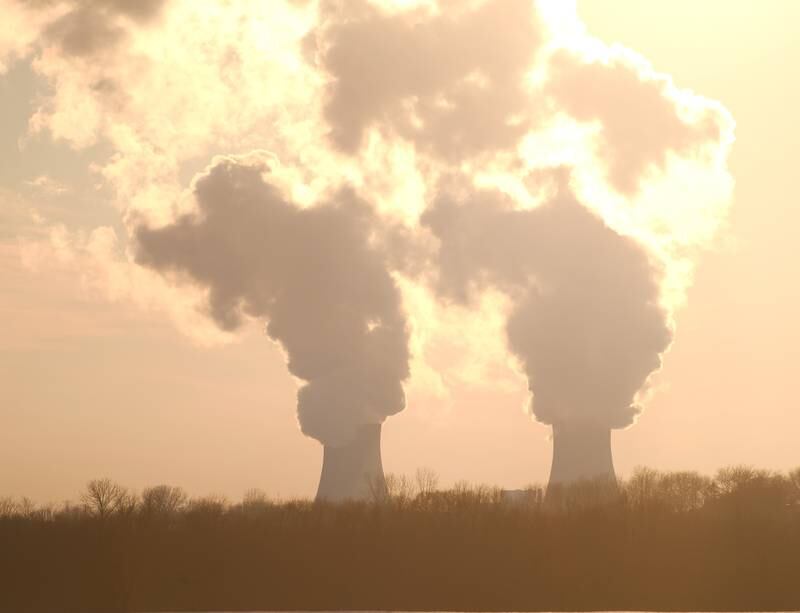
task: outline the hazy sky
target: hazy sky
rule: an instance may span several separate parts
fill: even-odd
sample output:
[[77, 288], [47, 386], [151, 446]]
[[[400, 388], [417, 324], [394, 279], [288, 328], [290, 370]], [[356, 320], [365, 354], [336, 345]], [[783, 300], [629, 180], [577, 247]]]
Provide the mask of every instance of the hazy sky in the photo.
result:
[[[171, 94], [168, 86], [144, 82], [133, 69], [114, 82], [98, 69], [89, 86], [113, 101], [107, 123], [77, 77], [66, 78], [62, 56], [90, 53], [66, 35], [85, 21], [66, 22], [46, 32], [60, 52], [16, 61], [9, 51], [30, 45], [24, 34], [40, 27], [18, 10], [16, 0], [4, 0], [0, 8], [19, 21], [19, 39], [0, 38], [0, 133], [0, 400], [0, 494], [54, 501], [75, 496], [87, 479], [106, 475], [135, 488], [162, 482], [183, 485], [193, 493], [219, 493], [235, 497], [251, 486], [282, 496], [312, 495], [317, 485], [322, 447], [300, 433], [295, 409], [297, 385], [287, 372], [284, 355], [255, 321], [244, 326], [236, 339], [226, 338], [176, 293], [164, 307], [164, 289], [137, 267], [97, 266], [99, 260], [122, 261], [126, 245], [117, 244], [132, 209], [159, 218], [150, 201], [174, 190], [174, 201], [215, 154], [238, 154], [263, 146], [257, 135], [232, 137], [213, 122], [268, 131], [272, 125], [259, 119], [255, 101], [273, 94], [255, 75], [287, 73], [287, 101], [302, 106], [305, 92], [291, 80], [293, 62], [256, 37], [260, 54], [281, 59], [265, 66], [231, 51], [220, 55], [235, 86], [240, 78], [249, 88], [237, 102], [222, 100], [228, 91], [200, 71], [189, 76], [208, 108]], [[800, 280], [795, 233], [800, 217], [795, 188], [795, 152], [800, 146], [800, 85], [785, 68], [800, 59], [800, 41], [795, 33], [800, 7], [796, 2], [583, 0], [577, 9], [589, 32], [606, 43], [619, 43], [640, 53], [677, 85], [722, 103], [736, 120], [736, 139], [727, 165], [736, 183], [730, 215], [712, 243], [703, 246], [685, 304], [677, 310], [674, 340], [644, 411], [632, 427], [613, 433], [616, 468], [624, 476], [636, 465], [711, 471], [722, 465], [742, 462], [781, 470], [799, 465], [800, 406], [793, 386], [800, 369]], [[414, 372], [405, 410], [388, 419], [383, 430], [384, 469], [408, 474], [423, 465], [437, 470], [445, 484], [462, 479], [515, 487], [546, 480], [550, 461], [549, 428], [530, 418], [525, 378], [502, 373], [496, 385], [458, 383], [437, 391], [434, 371]], [[127, 43], [111, 20], [103, 36], [88, 39], [112, 71], [120, 61], [117, 46]], [[125, 131], [124, 113], [136, 112], [136, 129], [164, 148], [131, 155], [140, 142]], [[146, 30], [159, 13], [129, 15], [122, 10], [119, 23]], [[179, 68], [191, 61], [164, 42], [165, 65]], [[222, 36], [230, 35], [234, 17], [211, 15]], [[452, 140], [431, 140], [431, 149], [452, 155]], [[456, 357], [445, 349], [430, 356], [429, 367]], [[152, 180], [152, 193], [124, 177]], [[159, 119], [186, 108], [169, 127]], [[136, 44], [156, 46], [162, 42], [136, 38]], [[158, 157], [173, 152], [180, 163]], [[514, 111], [513, 89], [505, 100]], [[106, 13], [81, 19], [106, 19]]]

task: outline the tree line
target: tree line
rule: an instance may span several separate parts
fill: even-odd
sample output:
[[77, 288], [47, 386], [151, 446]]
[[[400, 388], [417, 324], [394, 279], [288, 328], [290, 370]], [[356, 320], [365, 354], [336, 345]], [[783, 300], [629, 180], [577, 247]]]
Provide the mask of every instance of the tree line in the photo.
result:
[[800, 608], [800, 469], [781, 473], [740, 466], [722, 469], [710, 477], [692, 471], [662, 472], [642, 467], [621, 482], [588, 481], [548, 490], [535, 486], [514, 492], [463, 483], [442, 489], [434, 472], [420, 469], [413, 477], [387, 475], [387, 489], [376, 489], [371, 500], [336, 504], [304, 500], [274, 501], [259, 490], [250, 490], [236, 503], [217, 496], [191, 498], [182, 488], [161, 484], [136, 493], [106, 478], [90, 481], [76, 503], [36, 505], [26, 500], [0, 499], [0, 611], [138, 611], [382, 609], [405, 610], [792, 610]]

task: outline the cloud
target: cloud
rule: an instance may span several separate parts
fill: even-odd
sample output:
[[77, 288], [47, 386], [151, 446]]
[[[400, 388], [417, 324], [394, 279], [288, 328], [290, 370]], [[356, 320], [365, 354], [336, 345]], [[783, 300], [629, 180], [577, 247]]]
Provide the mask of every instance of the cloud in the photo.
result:
[[42, 11], [33, 12], [27, 9], [25, 5], [17, 0], [0, 0], [0, 11], [2, 11], [2, 26], [0, 26], [0, 78], [14, 62], [26, 56], [30, 53], [47, 22], [51, 19], [50, 15]]
[[266, 318], [268, 335], [282, 345], [288, 356], [288, 371], [305, 382], [298, 392], [298, 413], [302, 431], [326, 444], [339, 445], [351, 439], [359, 425], [377, 424], [406, 406], [402, 383], [409, 375], [406, 324], [399, 291], [386, 266], [386, 257], [375, 237], [375, 217], [371, 208], [348, 189], [337, 192], [326, 204], [303, 210], [285, 198], [277, 185], [264, 178], [269, 165], [256, 164], [252, 157], [247, 161], [221, 157], [194, 183], [197, 209], [160, 228], [140, 227], [136, 233], [139, 263], [158, 271], [191, 281], [208, 291], [207, 312], [223, 330], [235, 330], [248, 317]]
[[31, 180], [26, 181], [25, 184], [45, 194], [55, 196], [69, 193], [70, 187], [47, 175], [39, 175], [39, 176]]

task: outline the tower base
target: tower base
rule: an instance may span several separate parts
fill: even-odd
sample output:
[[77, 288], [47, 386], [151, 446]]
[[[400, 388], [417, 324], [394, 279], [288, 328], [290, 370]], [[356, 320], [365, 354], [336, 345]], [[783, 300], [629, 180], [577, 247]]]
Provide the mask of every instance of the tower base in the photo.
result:
[[583, 424], [553, 424], [553, 458], [547, 492], [547, 496], [552, 498], [556, 491], [564, 490], [564, 487], [578, 483], [590, 484], [593, 490], [604, 490], [608, 493], [616, 493], [616, 477], [614, 469], [611, 448], [611, 428], [585, 423]]
[[383, 471], [381, 455], [381, 424], [371, 424], [360, 427], [353, 440], [342, 446], [324, 445], [323, 464], [316, 499], [335, 502], [350, 500], [364, 500], [384, 497], [386, 490], [386, 484]]

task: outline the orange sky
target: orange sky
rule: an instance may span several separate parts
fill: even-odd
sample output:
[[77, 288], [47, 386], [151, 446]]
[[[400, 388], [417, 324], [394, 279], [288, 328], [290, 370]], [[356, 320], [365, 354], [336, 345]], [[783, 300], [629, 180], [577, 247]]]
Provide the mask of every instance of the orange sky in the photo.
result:
[[[259, 487], [276, 496], [314, 495], [322, 446], [298, 432], [295, 413], [295, 388], [280, 353], [254, 324], [237, 343], [205, 349], [190, 341], [162, 314], [146, 311], [124, 298], [113, 303], [76, 281], [72, 267], [52, 262], [33, 271], [23, 265], [14, 236], [28, 223], [21, 198], [56, 198], [43, 187], [24, 186], [13, 174], [13, 158], [0, 182], [0, 319], [4, 324], [0, 347], [0, 495], [27, 496], [39, 501], [73, 498], [88, 479], [105, 475], [137, 489], [160, 482], [183, 485], [193, 493], [219, 493], [238, 498], [246, 488]], [[729, 164], [737, 185], [730, 221], [712, 252], [702, 255], [686, 305], [678, 314], [676, 340], [657, 379], [658, 389], [636, 426], [614, 433], [615, 464], [623, 476], [641, 464], [662, 468], [691, 468], [709, 472], [725, 464], [746, 463], [780, 470], [799, 465], [800, 405], [794, 387], [800, 366], [800, 279], [795, 228], [800, 227], [794, 152], [800, 148], [800, 86], [790, 69], [800, 58], [800, 39], [796, 35], [800, 4], [790, 0], [781, 2], [582, 0], [577, 7], [590, 32], [606, 42], [618, 42], [643, 54], [678, 84], [722, 102], [737, 120], [736, 140]], [[445, 484], [462, 479], [516, 487], [547, 479], [550, 457], [549, 429], [522, 413], [526, 389], [499, 391], [459, 388], [447, 404], [420, 395], [405, 411], [385, 422], [383, 445], [386, 471], [412, 473], [419, 465], [436, 469]], [[24, 74], [0, 76], [2, 108], [24, 106]], [[74, 213], [105, 224], [107, 215], [93, 200], [102, 197], [87, 189]], [[80, 167], [70, 151], [50, 148], [44, 154]], [[21, 136], [10, 125], [0, 125], [4, 146]]]
[[580, 10], [590, 29], [605, 41], [618, 41], [639, 51], [683, 85], [722, 101], [737, 119], [736, 140], [729, 163], [737, 185], [729, 230], [714, 253], [703, 256], [685, 309], [679, 315], [677, 336], [661, 378], [668, 388], [658, 395], [638, 426], [617, 436], [617, 458], [621, 465], [644, 463], [667, 467], [690, 466], [708, 470], [725, 463], [742, 462], [777, 468], [796, 465], [800, 459], [795, 442], [800, 431], [800, 402], [793, 388], [800, 364], [800, 324], [796, 315], [800, 306], [800, 259], [793, 229], [800, 220], [793, 159], [800, 144], [800, 124], [796, 115], [800, 102], [800, 85], [783, 71], [800, 57], [800, 43], [791, 26], [800, 16], [800, 6], [794, 2], [683, 2], [647, 3], [621, 2], [581, 2]]

